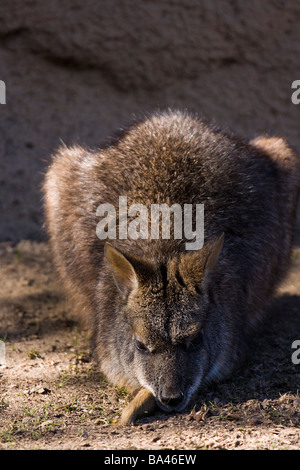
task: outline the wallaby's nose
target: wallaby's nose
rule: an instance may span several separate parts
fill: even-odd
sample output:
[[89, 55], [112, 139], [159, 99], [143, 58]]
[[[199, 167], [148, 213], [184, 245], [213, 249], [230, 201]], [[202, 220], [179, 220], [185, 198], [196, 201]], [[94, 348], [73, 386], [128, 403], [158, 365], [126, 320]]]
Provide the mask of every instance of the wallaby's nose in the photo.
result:
[[179, 406], [183, 400], [183, 394], [181, 391], [178, 395], [174, 396], [165, 396], [163, 395], [160, 397], [160, 401], [164, 407], [175, 409], [178, 405]]

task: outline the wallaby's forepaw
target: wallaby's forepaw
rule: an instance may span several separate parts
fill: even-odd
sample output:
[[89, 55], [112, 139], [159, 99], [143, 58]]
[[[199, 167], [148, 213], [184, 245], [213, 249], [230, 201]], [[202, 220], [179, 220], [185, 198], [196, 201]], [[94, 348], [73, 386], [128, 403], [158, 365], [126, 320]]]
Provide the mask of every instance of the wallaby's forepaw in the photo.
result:
[[122, 426], [130, 424], [135, 422], [138, 418], [143, 417], [145, 413], [149, 413], [154, 411], [156, 407], [156, 402], [154, 397], [151, 392], [144, 388], [142, 388], [123, 411], [121, 416], [117, 424], [118, 426]]

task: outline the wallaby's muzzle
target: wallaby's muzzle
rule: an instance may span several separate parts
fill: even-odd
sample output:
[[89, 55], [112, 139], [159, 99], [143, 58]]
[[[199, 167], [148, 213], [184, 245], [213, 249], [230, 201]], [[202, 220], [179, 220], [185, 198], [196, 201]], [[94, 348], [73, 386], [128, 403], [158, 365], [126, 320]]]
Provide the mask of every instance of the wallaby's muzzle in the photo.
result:
[[156, 401], [158, 401], [158, 405], [165, 411], [165, 410], [176, 411], [177, 407], [179, 410], [185, 402], [185, 398], [183, 393], [181, 391], [179, 394], [172, 396], [161, 396], [159, 400]]
[[178, 411], [182, 409], [185, 405], [186, 401], [186, 395], [180, 386], [171, 386], [163, 385], [159, 391], [157, 398], [156, 398], [158, 406], [165, 411]]

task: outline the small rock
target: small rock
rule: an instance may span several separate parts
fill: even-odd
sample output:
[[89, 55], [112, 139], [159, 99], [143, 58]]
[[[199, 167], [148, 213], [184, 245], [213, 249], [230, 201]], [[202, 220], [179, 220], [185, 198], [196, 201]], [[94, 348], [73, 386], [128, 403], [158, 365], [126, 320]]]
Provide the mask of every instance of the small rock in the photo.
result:
[[51, 390], [45, 387], [40, 387], [35, 390], [37, 392], [35, 393], [42, 394], [50, 394], [51, 392]]
[[261, 418], [256, 416], [254, 416], [249, 419], [249, 424], [255, 426], [261, 424], [262, 422]]

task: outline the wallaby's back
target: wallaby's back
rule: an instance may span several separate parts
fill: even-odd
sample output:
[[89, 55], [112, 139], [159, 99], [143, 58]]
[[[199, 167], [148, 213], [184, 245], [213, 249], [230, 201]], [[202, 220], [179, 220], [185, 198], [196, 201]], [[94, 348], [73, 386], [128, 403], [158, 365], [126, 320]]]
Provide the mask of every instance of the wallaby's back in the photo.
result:
[[[258, 137], [249, 144], [209, 126], [204, 121], [180, 112], [166, 112], [141, 122], [103, 150], [91, 152], [80, 147], [70, 148], [62, 147], [55, 157], [46, 177], [45, 189], [46, 197], [46, 221], [57, 267], [70, 290], [81, 299], [81, 294], [91, 302], [103, 258], [104, 241], [97, 239], [96, 228], [99, 218], [95, 217], [98, 204], [109, 203], [118, 208], [118, 196], [127, 195], [128, 204], [141, 203], [147, 206], [154, 203], [205, 204], [205, 242], [224, 231], [226, 236], [228, 249], [232, 246], [231, 256], [238, 260], [243, 257], [240, 276], [255, 280], [256, 287], [252, 300], [263, 300], [285, 273], [291, 248], [298, 187], [298, 159], [282, 139]], [[143, 240], [119, 240], [119, 246], [129, 252], [148, 253], [163, 258], [165, 254], [160, 248], [160, 243], [154, 245]], [[175, 241], [168, 251], [182, 250], [182, 244]], [[259, 313], [259, 309], [251, 312], [254, 316]]]

